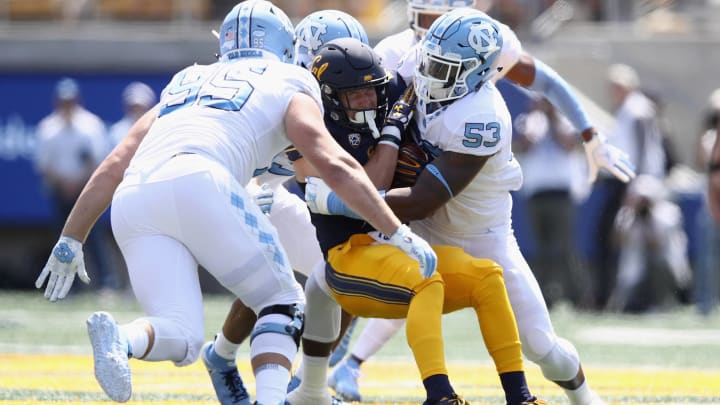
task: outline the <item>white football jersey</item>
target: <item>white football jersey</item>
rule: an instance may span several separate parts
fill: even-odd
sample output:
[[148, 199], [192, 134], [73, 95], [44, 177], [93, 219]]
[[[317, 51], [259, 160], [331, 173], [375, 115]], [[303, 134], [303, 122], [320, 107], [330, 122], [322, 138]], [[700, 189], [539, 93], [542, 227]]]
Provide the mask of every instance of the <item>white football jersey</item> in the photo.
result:
[[247, 184], [250, 179], [271, 165], [272, 158], [290, 144], [285, 129], [284, 118], [289, 102], [296, 93], [301, 92], [311, 96], [322, 111], [319, 88], [316, 81], [307, 70], [294, 65], [266, 59], [247, 58], [233, 63], [217, 63], [210, 65], [192, 65], [177, 73], [163, 91], [160, 100], [161, 109], [156, 120], [135, 154], [126, 173], [145, 172], [163, 163], [176, 154], [185, 152], [205, 155], [225, 166], [240, 184]]
[[522, 171], [511, 150], [512, 134], [512, 120], [508, 109], [502, 96], [493, 83], [487, 83], [477, 90], [430, 114], [424, 114], [424, 107], [420, 101], [415, 113], [421, 136], [423, 140], [439, 150], [481, 156], [491, 156], [476, 176], [466, 188], [424, 221], [430, 223], [433, 228], [455, 233], [474, 232], [470, 229], [486, 229], [510, 224], [511, 202], [509, 191], [519, 189], [522, 184]]
[[[392, 71], [397, 71], [406, 83], [410, 83], [414, 74], [415, 60], [415, 49], [418, 42], [414, 32], [411, 28], [405, 30], [387, 37], [382, 40], [376, 45], [374, 49], [381, 58], [381, 62], [384, 67]], [[522, 50], [522, 45], [514, 32], [510, 27], [495, 20], [493, 20], [499, 27], [503, 42], [498, 58], [497, 67], [501, 68], [499, 73], [492, 78], [496, 81], [503, 77], [518, 61]], [[406, 64], [405, 59], [412, 59], [410, 65]]]

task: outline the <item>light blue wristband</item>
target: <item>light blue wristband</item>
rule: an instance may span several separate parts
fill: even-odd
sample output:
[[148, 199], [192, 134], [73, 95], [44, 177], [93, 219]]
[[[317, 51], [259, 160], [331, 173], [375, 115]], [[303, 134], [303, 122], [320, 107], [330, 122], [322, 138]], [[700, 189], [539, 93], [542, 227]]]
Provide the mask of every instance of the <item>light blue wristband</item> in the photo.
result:
[[579, 131], [583, 131], [592, 126], [584, 110], [569, 85], [558, 73], [538, 59], [534, 59], [535, 69], [535, 78], [532, 84], [528, 88], [544, 95], [558, 110], [562, 112], [575, 127]]
[[[337, 196], [335, 192], [331, 192], [328, 196], [327, 205], [328, 212], [332, 215], [340, 215], [348, 217], [355, 219], [362, 220], [363, 218], [357, 214], [351, 209]], [[378, 192], [383, 199], [385, 196], [385, 190], [378, 190]]]

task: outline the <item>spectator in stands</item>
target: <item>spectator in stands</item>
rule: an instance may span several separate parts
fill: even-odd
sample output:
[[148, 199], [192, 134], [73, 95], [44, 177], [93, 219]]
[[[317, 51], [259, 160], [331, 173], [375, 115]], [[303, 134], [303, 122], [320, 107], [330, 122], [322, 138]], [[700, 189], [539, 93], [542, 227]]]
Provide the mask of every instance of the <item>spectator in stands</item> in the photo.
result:
[[156, 103], [156, 95], [153, 89], [144, 83], [135, 81], [126, 86], [122, 94], [122, 100], [125, 113], [122, 119], [113, 124], [110, 128], [110, 148], [114, 148], [125, 135], [133, 124], [148, 110]]
[[[614, 64], [608, 68], [607, 76], [611, 101], [615, 109], [615, 126], [608, 134], [608, 141], [627, 153], [634, 164], [638, 174], [645, 174], [660, 179], [665, 178], [666, 159], [661, 132], [659, 126], [655, 104], [639, 90], [640, 82], [638, 74], [634, 68], [623, 64]], [[617, 251], [612, 241], [612, 230], [615, 219], [625, 196], [627, 185], [607, 173], [601, 173], [599, 179], [593, 186], [591, 197], [599, 201], [599, 212], [595, 226], [597, 238], [596, 242], [597, 250], [591, 259], [591, 269], [594, 275], [595, 307], [600, 310], [605, 307], [613, 284], [617, 267]]]
[[524, 169], [523, 192], [527, 198], [528, 216], [535, 244], [535, 254], [531, 257], [532, 267], [539, 282], [546, 301], [549, 307], [559, 300], [566, 300], [577, 306], [581, 302], [581, 289], [589, 284], [579, 272], [574, 256], [574, 214], [575, 207], [572, 195], [572, 173], [578, 172], [573, 165], [573, 153], [579, 150], [579, 135], [570, 122], [543, 97], [534, 96], [528, 112], [519, 115], [515, 122], [514, 150], [519, 153], [518, 159]]
[[[699, 260], [696, 270], [695, 291], [695, 300], [698, 312], [704, 315], [708, 315], [717, 304], [720, 297], [720, 275], [718, 271], [720, 264], [720, 146], [717, 135], [720, 130], [720, 87], [711, 93], [706, 114], [703, 119], [703, 127], [699, 142], [697, 157], [698, 168], [704, 173], [707, 169], [708, 185], [706, 205], [699, 211], [696, 222], [701, 236]], [[708, 221], [708, 214], [715, 220]]]
[[687, 253], [687, 237], [684, 231], [682, 213], [679, 206], [669, 199], [669, 194], [661, 179], [650, 175], [639, 175], [630, 185], [614, 223], [614, 231], [615, 241], [619, 249], [619, 264], [616, 282], [608, 301], [607, 309], [617, 312], [644, 312], [665, 307], [678, 300], [683, 303], [687, 302], [692, 276]]
[[[83, 107], [78, 83], [72, 78], [63, 78], [56, 83], [54, 95], [54, 111], [38, 123], [36, 138], [36, 167], [43, 180], [53, 204], [56, 231], [60, 232], [67, 216], [89, 177], [105, 156], [107, 149], [106, 127], [100, 118]], [[108, 239], [100, 232], [91, 232], [86, 245], [90, 258], [89, 269], [91, 276], [99, 279], [95, 285], [101, 288], [117, 288], [117, 276], [111, 267], [108, 257]]]

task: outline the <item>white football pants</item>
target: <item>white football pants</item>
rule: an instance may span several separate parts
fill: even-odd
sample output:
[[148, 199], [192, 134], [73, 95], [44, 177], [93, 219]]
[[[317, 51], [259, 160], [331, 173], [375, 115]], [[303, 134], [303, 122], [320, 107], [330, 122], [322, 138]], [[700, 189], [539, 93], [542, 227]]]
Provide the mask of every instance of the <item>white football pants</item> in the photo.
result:
[[302, 288], [295, 280], [289, 261], [275, 229], [244, 189], [222, 165], [196, 154], [176, 156], [154, 170], [143, 173], [127, 174], [114, 195], [111, 215], [113, 231], [127, 265], [132, 288], [156, 333], [155, 346], [167, 345], [178, 349], [164, 352], [163, 357], [180, 365], [190, 364], [196, 360], [204, 339], [202, 299], [197, 269], [200, 264], [225, 287], [256, 312], [270, 305], [304, 303]]
[[309, 212], [306, 203], [297, 196], [291, 193], [280, 183], [273, 188], [274, 192], [273, 202], [269, 217], [271, 222], [276, 228], [282, 245], [286, 250], [292, 269], [308, 277], [319, 263], [325, 264], [321, 249], [317, 240], [316, 231], [311, 221]]

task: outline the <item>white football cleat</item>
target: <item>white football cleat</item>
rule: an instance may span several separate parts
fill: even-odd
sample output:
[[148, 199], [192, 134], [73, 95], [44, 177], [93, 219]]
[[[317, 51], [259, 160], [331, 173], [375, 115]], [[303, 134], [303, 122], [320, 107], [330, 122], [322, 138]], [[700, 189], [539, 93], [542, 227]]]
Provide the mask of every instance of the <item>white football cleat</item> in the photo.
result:
[[94, 364], [94, 370], [96, 379], [105, 392], [115, 402], [125, 402], [130, 399], [132, 392], [131, 374], [128, 355], [127, 343], [122, 341], [117, 324], [110, 314], [106, 312], [95, 312], [86, 320], [88, 333], [93, 350]]
[[347, 404], [340, 399], [332, 396], [329, 391], [312, 393], [304, 391], [301, 386], [287, 394], [285, 405], [342, 405]]

